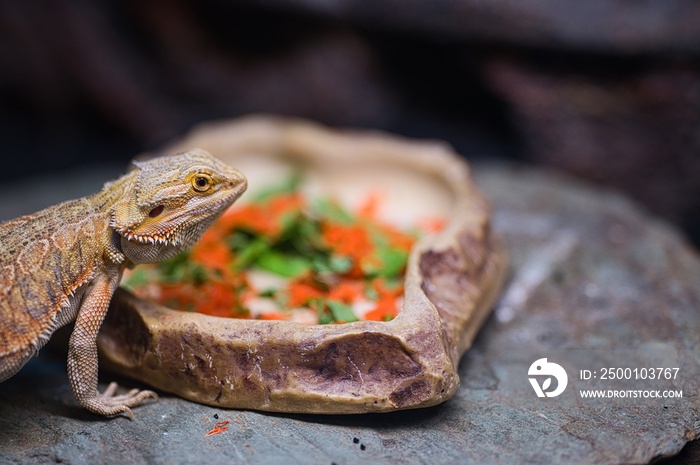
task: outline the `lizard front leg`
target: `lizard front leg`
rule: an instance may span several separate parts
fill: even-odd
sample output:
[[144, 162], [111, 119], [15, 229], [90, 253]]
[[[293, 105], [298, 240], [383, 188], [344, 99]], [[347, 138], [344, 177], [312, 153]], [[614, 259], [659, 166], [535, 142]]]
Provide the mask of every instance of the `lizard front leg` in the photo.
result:
[[88, 410], [95, 413], [107, 416], [125, 413], [133, 420], [133, 415], [130, 408], [139, 404], [148, 398], [158, 398], [154, 392], [146, 390], [140, 391], [135, 389], [124, 395], [113, 396], [117, 388], [116, 383], [111, 383], [105, 392], [101, 394], [97, 391], [98, 379], [98, 357], [96, 340], [99, 329], [107, 312], [112, 295], [118, 284], [119, 278], [118, 271], [113, 273], [101, 274], [90, 284], [83, 298], [69, 343], [68, 360], [68, 376], [71, 388], [77, 401]]

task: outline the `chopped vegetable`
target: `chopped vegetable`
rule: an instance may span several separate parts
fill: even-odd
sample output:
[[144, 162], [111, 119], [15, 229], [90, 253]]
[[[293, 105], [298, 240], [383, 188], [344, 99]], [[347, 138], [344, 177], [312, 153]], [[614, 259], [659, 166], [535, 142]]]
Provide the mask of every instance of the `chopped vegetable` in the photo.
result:
[[358, 319], [355, 315], [351, 307], [343, 302], [333, 300], [329, 300], [327, 304], [334, 321], [341, 323], [348, 322], [357, 321]]
[[[389, 321], [397, 315], [403, 300], [403, 279], [410, 251], [418, 236], [415, 232], [404, 232], [378, 220], [381, 197], [376, 194], [369, 195], [354, 214], [329, 197], [306, 200], [299, 190], [301, 177], [295, 176], [279, 186], [274, 186], [254, 196], [250, 203], [231, 209], [215, 222], [192, 250], [159, 264], [142, 266], [128, 274], [123, 284], [137, 295], [173, 308], [226, 317], [286, 320], [320, 324], [344, 323], [362, 320]], [[433, 232], [441, 228], [445, 222], [437, 217], [423, 222], [426, 231]]]

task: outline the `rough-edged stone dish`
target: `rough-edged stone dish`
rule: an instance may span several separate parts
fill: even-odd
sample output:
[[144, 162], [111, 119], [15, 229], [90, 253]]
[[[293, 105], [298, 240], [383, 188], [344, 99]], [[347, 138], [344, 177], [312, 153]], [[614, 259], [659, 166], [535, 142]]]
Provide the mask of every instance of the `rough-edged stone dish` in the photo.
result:
[[221, 318], [169, 309], [140, 299], [121, 289], [116, 293], [99, 337], [101, 366], [194, 401], [221, 407], [297, 413], [363, 413], [432, 406], [451, 398], [460, 383], [456, 366], [488, 314], [505, 278], [506, 262], [503, 250], [490, 231], [488, 204], [472, 183], [467, 164], [443, 144], [408, 140], [376, 132], [338, 132], [303, 121], [266, 117], [253, 117], [202, 126], [163, 152], [171, 153], [195, 147], [206, 149], [247, 174], [251, 188], [282, 177], [293, 168], [302, 169], [308, 181], [304, 188], [310, 192], [323, 191], [350, 203], [368, 190], [379, 189], [386, 194], [385, 217], [398, 222], [412, 220], [423, 214], [443, 214], [449, 219], [446, 228], [437, 234], [423, 237], [411, 251], [405, 279], [404, 305], [395, 319], [387, 322], [363, 321], [343, 324], [307, 325], [292, 322]]

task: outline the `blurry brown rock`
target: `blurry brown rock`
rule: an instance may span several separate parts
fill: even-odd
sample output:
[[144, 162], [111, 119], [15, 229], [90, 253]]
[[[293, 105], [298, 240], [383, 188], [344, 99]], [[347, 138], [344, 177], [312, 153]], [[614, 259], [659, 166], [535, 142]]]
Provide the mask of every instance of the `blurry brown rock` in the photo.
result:
[[0, 2], [0, 28], [4, 34], [0, 52], [0, 141], [7, 157], [6, 180], [22, 173], [107, 161], [127, 162], [133, 153], [159, 145], [201, 121], [261, 111], [312, 118], [327, 124], [381, 128], [415, 137], [444, 139], [469, 156], [517, 158], [562, 169], [631, 194], [655, 212], [679, 224], [700, 244], [700, 178], [698, 174], [700, 49], [700, 5], [691, 0], [579, 2], [572, 0], [415, 0], [334, 0], [322, 2], [270, 0], [110, 2]]

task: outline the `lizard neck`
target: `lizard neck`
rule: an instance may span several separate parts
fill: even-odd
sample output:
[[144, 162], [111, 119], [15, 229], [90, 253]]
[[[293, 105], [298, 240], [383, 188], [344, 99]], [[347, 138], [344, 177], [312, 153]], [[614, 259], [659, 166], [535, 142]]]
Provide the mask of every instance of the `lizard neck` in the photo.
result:
[[120, 242], [121, 238], [115, 230], [110, 227], [111, 217], [114, 206], [122, 202], [127, 202], [129, 194], [132, 191], [137, 178], [137, 171], [132, 171], [111, 182], [106, 183], [101, 191], [88, 197], [88, 200], [98, 214], [104, 218], [105, 226], [103, 234], [97, 239], [101, 242], [101, 246], [107, 260], [117, 266], [119, 274], [127, 267], [132, 266], [124, 253]]
[[105, 213], [111, 211], [116, 204], [127, 201], [127, 193], [132, 190], [137, 178], [137, 171], [132, 171], [111, 182], [106, 183], [101, 191], [91, 196], [90, 200], [97, 210]]

